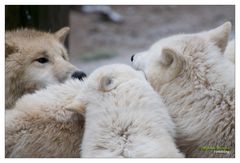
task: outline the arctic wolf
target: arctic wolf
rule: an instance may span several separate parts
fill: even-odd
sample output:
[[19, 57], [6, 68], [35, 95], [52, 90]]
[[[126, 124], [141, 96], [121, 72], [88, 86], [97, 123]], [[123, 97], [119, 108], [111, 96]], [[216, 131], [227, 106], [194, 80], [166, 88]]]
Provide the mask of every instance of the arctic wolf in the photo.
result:
[[234, 65], [231, 60], [224, 56], [225, 49], [228, 41], [229, 34], [231, 30], [231, 22], [226, 23], [214, 29], [194, 34], [183, 34], [171, 36], [163, 39], [157, 42], [146, 51], [135, 55], [131, 59], [135, 68], [144, 72], [148, 80], [157, 92], [162, 96], [165, 103], [169, 109], [171, 115], [176, 124], [177, 144], [184, 153], [189, 157], [235, 157], [235, 96], [234, 73]]
[[5, 37], [5, 83], [6, 95], [5, 93], [6, 108], [10, 108], [13, 107], [17, 99], [23, 95], [45, 87], [50, 84], [60, 83], [71, 77], [80, 78], [87, 76], [70, 63], [67, 52], [63, 44], [66, 37], [69, 32], [69, 27], [65, 27], [54, 33], [50, 33], [38, 31], [31, 29], [21, 29], [13, 31], [7, 31]]
[[68, 110], [74, 110], [81, 113], [85, 110], [85, 129], [81, 149], [82, 149], [81, 156], [84, 157], [183, 157], [183, 154], [180, 153], [175, 144], [175, 127], [166, 107], [162, 102], [160, 96], [157, 94], [146, 80], [142, 72], [138, 72], [126, 65], [118, 64], [114, 64], [101, 67], [93, 72], [86, 81], [85, 87], [73, 102], [72, 106], [69, 106]]

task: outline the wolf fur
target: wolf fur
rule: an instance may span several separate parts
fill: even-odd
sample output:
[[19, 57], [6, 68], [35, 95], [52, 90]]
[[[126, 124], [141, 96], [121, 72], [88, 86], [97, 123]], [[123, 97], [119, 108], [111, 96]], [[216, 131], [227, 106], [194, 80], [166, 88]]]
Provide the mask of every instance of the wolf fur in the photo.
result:
[[134, 70], [130, 66], [119, 64], [114, 64], [101, 67], [93, 72], [86, 81], [86, 86], [82, 89], [82, 93], [77, 96], [69, 109], [82, 112], [86, 110], [85, 117], [85, 129], [81, 149], [81, 156], [84, 157], [183, 157], [183, 154], [180, 153], [175, 144], [175, 127], [166, 107], [162, 102], [159, 96], [145, 79], [143, 74]]
[[80, 151], [79, 147], [81, 142], [83, 132], [84, 118], [79, 114], [66, 110], [66, 107], [73, 102], [72, 101], [79, 92], [81, 92], [82, 86], [81, 82], [78, 80], [68, 80], [66, 83], [62, 84], [51, 85], [45, 89], [40, 90], [33, 94], [27, 94], [18, 100], [14, 109], [10, 109], [6, 110], [5, 142], [5, 156], [8, 157], [62, 157], [80, 157]]

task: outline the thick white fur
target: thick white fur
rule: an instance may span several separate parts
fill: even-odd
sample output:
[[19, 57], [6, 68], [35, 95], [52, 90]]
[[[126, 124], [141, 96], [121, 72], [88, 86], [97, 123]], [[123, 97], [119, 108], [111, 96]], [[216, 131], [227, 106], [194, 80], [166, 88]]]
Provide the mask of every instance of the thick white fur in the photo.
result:
[[64, 84], [52, 85], [33, 94], [29, 94], [25, 95], [17, 101], [15, 108], [10, 110], [6, 110], [6, 128], [5, 143], [6, 157], [79, 157], [80, 155], [79, 147], [83, 131], [84, 122], [83, 117], [65, 109], [69, 104], [81, 90], [82, 85], [79, 80], [70, 80]]
[[79, 102], [79, 106], [86, 106], [85, 123], [85, 129], [81, 149], [82, 153], [81, 154], [82, 157], [184, 157], [177, 148], [174, 141], [175, 133], [175, 128], [167, 109], [159, 96], [152, 88], [145, 78], [142, 72], [137, 72], [127, 65], [116, 64], [112, 65], [104, 66], [92, 73], [87, 81], [85, 90], [83, 88], [83, 95], [79, 95], [75, 100], [75, 107]]
[[235, 40], [231, 40], [228, 44], [227, 46], [224, 54], [228, 59], [234, 63], [235, 63]]
[[[181, 151], [185, 153], [187, 157], [235, 157], [235, 101], [234, 64], [223, 54], [227, 44], [229, 34], [231, 30], [231, 22], [226, 23], [212, 30], [195, 34], [184, 34], [172, 36], [161, 40], [154, 44], [149, 50], [135, 55], [133, 65], [135, 68], [144, 72], [148, 80], [157, 92], [162, 96], [165, 103], [169, 109], [171, 115], [176, 124], [177, 136], [177, 143]], [[230, 149], [230, 151], [223, 151], [218, 147]]]

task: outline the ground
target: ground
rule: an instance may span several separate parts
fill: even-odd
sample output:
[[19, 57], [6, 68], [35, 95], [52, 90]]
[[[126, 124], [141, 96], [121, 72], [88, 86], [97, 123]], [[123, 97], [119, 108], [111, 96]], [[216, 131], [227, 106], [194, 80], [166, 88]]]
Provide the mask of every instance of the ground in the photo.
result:
[[114, 23], [109, 21], [105, 21], [100, 14], [92, 13], [83, 13], [78, 9], [72, 9], [70, 15], [70, 24], [71, 28], [70, 43], [69, 47], [71, 62], [83, 70], [88, 74], [98, 67], [106, 64], [115, 63], [121, 63], [130, 64], [130, 59], [131, 55], [146, 49], [152, 44], [159, 39], [166, 36], [179, 33], [186, 33], [197, 32], [217, 27], [226, 21], [231, 21], [233, 24], [233, 31], [231, 35], [232, 39], [234, 37], [235, 13], [235, 6], [156, 6], [112, 6], [113, 10], [121, 14], [124, 18], [124, 23]]

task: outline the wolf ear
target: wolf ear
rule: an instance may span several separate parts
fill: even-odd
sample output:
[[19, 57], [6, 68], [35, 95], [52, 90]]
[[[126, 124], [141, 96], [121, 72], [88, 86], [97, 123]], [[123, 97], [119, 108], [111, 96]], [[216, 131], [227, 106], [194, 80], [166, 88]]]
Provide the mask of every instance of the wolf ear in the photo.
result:
[[160, 59], [160, 63], [164, 66], [168, 68], [168, 70], [174, 72], [176, 74], [178, 74], [182, 69], [185, 61], [183, 56], [179, 54], [178, 53], [177, 51], [171, 48], [165, 47], [163, 48], [162, 49], [162, 54]]
[[177, 54], [179, 53], [175, 50], [171, 48], [165, 47], [163, 49], [162, 47], [162, 52], [160, 60], [160, 63], [164, 66], [168, 67], [172, 66], [175, 67], [173, 66], [177, 66], [181, 65], [182, 61], [182, 58], [180, 54]]
[[228, 38], [231, 31], [232, 26], [231, 23], [232, 22], [225, 22], [225, 23], [218, 27], [209, 31], [208, 34], [208, 38], [209, 36], [211, 41], [212, 41], [220, 48], [221, 52], [224, 52], [227, 44], [228, 42]]
[[18, 51], [18, 49], [15, 45], [11, 43], [6, 41], [5, 44], [5, 58], [6, 58], [10, 55]]
[[163, 47], [161, 53], [158, 60], [159, 66], [157, 71], [160, 76], [159, 81], [158, 81], [160, 85], [170, 81], [174, 79], [181, 73], [184, 68], [185, 60], [183, 56], [176, 50], [168, 47]]
[[176, 59], [178, 59], [176, 52], [172, 49], [170, 48], [164, 48], [163, 47], [161, 56], [160, 60], [161, 64], [165, 66], [169, 66], [173, 64]]
[[66, 38], [70, 31], [70, 28], [68, 27], [64, 27], [62, 28], [56, 32], [54, 34], [57, 39], [63, 44], [64, 43]]
[[99, 86], [99, 90], [105, 92], [111, 91], [112, 89], [116, 88], [117, 84], [114, 82], [113, 77], [105, 76], [103, 76], [100, 80]]
[[87, 104], [80, 100], [75, 99], [77, 100], [65, 107], [66, 110], [79, 113], [82, 115], [86, 114], [85, 113], [86, 106]]

